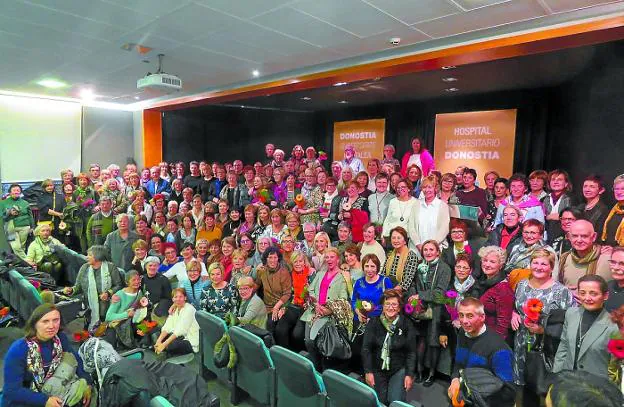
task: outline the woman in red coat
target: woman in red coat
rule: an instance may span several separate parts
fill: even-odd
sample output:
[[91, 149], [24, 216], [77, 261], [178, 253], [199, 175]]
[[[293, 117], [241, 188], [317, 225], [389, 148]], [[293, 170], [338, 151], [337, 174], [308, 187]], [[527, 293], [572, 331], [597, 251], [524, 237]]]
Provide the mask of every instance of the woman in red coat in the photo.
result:
[[420, 137], [414, 137], [411, 141], [412, 150], [405, 153], [402, 159], [401, 174], [406, 177], [408, 168], [412, 165], [417, 165], [422, 171], [422, 176], [425, 177], [429, 175], [431, 171], [435, 170], [435, 164], [432, 156], [427, 149], [423, 147], [423, 143]]
[[498, 246], [487, 246], [481, 248], [478, 253], [481, 260], [482, 271], [486, 278], [478, 283], [479, 298], [484, 307], [486, 318], [485, 323], [488, 329], [496, 332], [504, 339], [509, 342], [511, 338], [511, 322], [514, 306], [514, 293], [511, 288], [503, 270], [506, 259], [506, 251]]

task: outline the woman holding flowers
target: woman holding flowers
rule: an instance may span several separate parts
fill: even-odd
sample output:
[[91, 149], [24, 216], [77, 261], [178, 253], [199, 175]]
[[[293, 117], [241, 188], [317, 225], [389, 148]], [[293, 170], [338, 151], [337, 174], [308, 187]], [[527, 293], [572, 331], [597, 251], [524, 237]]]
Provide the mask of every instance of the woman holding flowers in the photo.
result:
[[[439, 340], [442, 311], [442, 306], [449, 301], [455, 302], [456, 292], [447, 292], [451, 280], [452, 272], [450, 267], [440, 259], [440, 249], [436, 240], [426, 240], [422, 246], [422, 253], [424, 261], [418, 265], [416, 278], [413, 285], [407, 289], [408, 303], [417, 308], [412, 315], [415, 320], [419, 331], [417, 352], [417, 370], [415, 379], [417, 383], [424, 381], [424, 386], [429, 388], [433, 383], [440, 352], [440, 344]], [[424, 379], [425, 357], [429, 356], [429, 375]], [[418, 312], [420, 307], [423, 312]]]
[[[515, 308], [511, 322], [512, 329], [516, 332], [514, 344], [514, 351], [515, 357], [513, 361], [514, 380], [517, 385], [525, 385], [524, 375], [527, 350], [535, 345], [539, 335], [547, 335], [552, 332], [545, 333], [545, 327], [554, 310], [564, 310], [576, 304], [573, 295], [565, 286], [554, 279], [552, 275], [555, 264], [555, 254], [546, 249], [537, 249], [531, 254], [530, 265], [531, 274], [529, 278], [518, 283], [515, 293]], [[533, 391], [525, 387], [523, 393], [523, 400], [525, 405], [539, 405], [539, 401]], [[556, 346], [552, 354], [547, 354], [546, 346], [544, 356], [552, 360]], [[561, 321], [558, 331], [560, 335], [563, 326]], [[552, 323], [548, 323], [548, 327], [552, 327]]]

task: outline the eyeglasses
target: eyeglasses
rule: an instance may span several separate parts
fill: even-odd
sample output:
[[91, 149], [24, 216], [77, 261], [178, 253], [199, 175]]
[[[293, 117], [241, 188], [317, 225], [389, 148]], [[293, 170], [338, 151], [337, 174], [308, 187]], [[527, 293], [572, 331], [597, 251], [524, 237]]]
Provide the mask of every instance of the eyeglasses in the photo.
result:
[[465, 233], [464, 230], [451, 230], [451, 232], [449, 233], [454, 234], [461, 234]]
[[242, 291], [247, 291], [252, 290], [252, 287], [248, 286], [242, 286], [237, 288], [239, 289], [237, 290]]
[[387, 308], [394, 309], [398, 308], [401, 306], [397, 303], [384, 303], [384, 305], [383, 306]]
[[572, 222], [576, 220], [576, 218], [570, 217], [563, 217], [559, 219], [562, 221], [560, 222]]
[[528, 231], [523, 231], [522, 234], [526, 236], [537, 236], [541, 234], [540, 232]]
[[471, 269], [470, 267], [466, 266], [462, 266], [456, 265], [455, 268], [455, 270], [460, 271], [470, 271]]
[[613, 267], [624, 268], [624, 262], [620, 261], [610, 260], [608, 261], [611, 267]]

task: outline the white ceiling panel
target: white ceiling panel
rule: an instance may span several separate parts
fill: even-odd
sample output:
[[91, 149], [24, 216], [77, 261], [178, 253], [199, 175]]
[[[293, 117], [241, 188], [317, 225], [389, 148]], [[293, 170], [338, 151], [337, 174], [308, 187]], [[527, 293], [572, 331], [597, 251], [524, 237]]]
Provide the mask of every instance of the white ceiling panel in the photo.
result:
[[361, 37], [366, 37], [394, 29], [398, 28], [403, 24], [390, 16], [374, 7], [359, 0], [300, 0], [290, 6], [342, 28]]
[[594, 6], [612, 3], [617, 3], [617, 1], [609, 0], [545, 0], [545, 3], [550, 7], [552, 11], [556, 13], [568, 11]]
[[[159, 17], [170, 13], [178, 9], [183, 7], [191, 2], [191, 0], [102, 0], [105, 2], [125, 7], [153, 17]], [[84, 0], [87, 4], [90, 1]]]
[[466, 10], [470, 10], [483, 7], [491, 6], [497, 4], [508, 3], [513, 0], [448, 0], [457, 4], [461, 7]]
[[[445, 37], [478, 30], [488, 27], [492, 27], [530, 19], [546, 15], [546, 11], [533, 0], [514, 0], [513, 2], [486, 7], [459, 14], [414, 25], [416, 27], [432, 37]], [[487, 22], [487, 26], [484, 26], [484, 22]]]
[[362, 39], [353, 40], [347, 43], [338, 44], [330, 48], [342, 53], [352, 55], [361, 55], [367, 53], [375, 52], [395, 48], [388, 40], [397, 37], [401, 39], [401, 46], [410, 45], [431, 39], [431, 37], [411, 27], [406, 26]]
[[55, 0], [19, 0], [20, 2], [31, 5], [54, 10], [54, 9], [95, 21], [107, 23], [116, 26], [126, 28], [134, 28], [145, 25], [154, 19], [154, 17], [115, 4], [109, 3], [99, 0], [91, 0], [87, 1], [81, 0], [65, 0], [61, 1]]
[[459, 6], [447, 0], [364, 0], [368, 3], [382, 10], [407, 24], [412, 24], [461, 12], [462, 10]]
[[118, 39], [116, 46], [120, 47], [124, 44], [129, 43], [138, 44], [149, 47], [154, 49], [147, 54], [148, 57], [153, 57], [159, 53], [178, 46], [182, 44], [180, 42], [154, 34], [158, 30], [152, 27], [152, 29], [146, 27], [135, 30], [129, 33], [125, 34]]
[[293, 2], [293, 0], [197, 0], [198, 3], [203, 4], [207, 6], [224, 12], [244, 19], [248, 19], [278, 8], [286, 4]]
[[78, 49], [87, 50], [99, 47], [108, 43], [108, 42], [72, 34], [70, 31], [62, 31], [52, 28], [28, 23], [0, 15], [0, 26], [3, 33], [8, 33], [2, 35], [4, 40], [20, 47], [27, 49], [48, 50], [66, 55], [70, 55]]
[[4, 16], [20, 21], [26, 21], [38, 25], [46, 27], [57, 28], [61, 27], [65, 30], [72, 31], [80, 35], [107, 41], [115, 40], [126, 30], [109, 24], [87, 19], [68, 13], [15, 1], [4, 2], [0, 13]]
[[205, 67], [216, 67], [225, 70], [235, 70], [240, 66], [248, 66], [250, 71], [257, 67], [257, 64], [252, 61], [248, 61], [236, 58], [229, 55], [212, 52], [205, 50], [195, 46], [190, 46], [184, 45], [168, 51], [167, 55], [177, 59], [190, 62]]
[[191, 41], [191, 45], [195, 45], [203, 49], [236, 56], [244, 59], [261, 63], [285, 56], [278, 48], [268, 49], [259, 48], [233, 39], [229, 36], [223, 33], [219, 33]]
[[320, 47], [326, 47], [360, 38], [359, 37], [337, 27], [327, 23], [309, 15], [288, 7], [285, 7], [262, 15], [253, 19], [254, 22], [277, 31], [293, 36], [314, 44]]
[[222, 13], [197, 4], [191, 3], [157, 19], [156, 21], [147, 25], [145, 29], [158, 35], [184, 43], [195, 38], [201, 37], [229, 26], [238, 20]]
[[250, 22], [240, 21], [236, 21], [218, 34], [252, 46], [264, 49], [272, 50], [281, 54], [290, 55], [301, 53], [313, 52], [317, 50], [318, 46], [290, 36], [275, 31]]

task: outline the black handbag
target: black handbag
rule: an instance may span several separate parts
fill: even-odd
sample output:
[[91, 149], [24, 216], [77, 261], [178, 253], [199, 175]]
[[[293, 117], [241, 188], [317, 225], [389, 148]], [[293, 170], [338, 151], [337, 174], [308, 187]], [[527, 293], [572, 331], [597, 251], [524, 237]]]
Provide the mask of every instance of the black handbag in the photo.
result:
[[266, 347], [270, 348], [275, 345], [275, 341], [272, 333], [265, 329], [260, 328], [255, 325], [251, 324], [243, 324], [245, 325], [240, 325], [240, 327], [250, 332], [261, 339]]
[[527, 351], [524, 370], [524, 378], [525, 386], [533, 392], [541, 397], [545, 397], [548, 391], [549, 375], [552, 370], [553, 365], [553, 361], [544, 354], [543, 345], [543, 335], [539, 335], [539, 336], [531, 350]]
[[470, 403], [470, 405], [477, 407], [490, 407], [487, 399], [501, 391], [506, 384], [488, 369], [484, 368], [467, 368], [460, 370], [460, 374], [462, 398]]
[[347, 330], [340, 324], [336, 322], [335, 318], [330, 317], [330, 319], [319, 331], [315, 339], [315, 344], [320, 354], [325, 357], [345, 360], [351, 358], [352, 352]]

